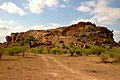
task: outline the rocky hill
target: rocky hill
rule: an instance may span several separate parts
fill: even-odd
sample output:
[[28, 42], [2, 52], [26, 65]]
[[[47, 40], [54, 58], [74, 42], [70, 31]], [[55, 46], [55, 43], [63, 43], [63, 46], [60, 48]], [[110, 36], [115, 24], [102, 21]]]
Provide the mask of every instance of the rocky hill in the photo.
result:
[[61, 47], [63, 45], [67, 45], [71, 44], [75, 45], [79, 47], [84, 47], [86, 45], [90, 46], [93, 45], [115, 45], [115, 42], [113, 38], [113, 34], [112, 31], [108, 30], [106, 27], [96, 26], [97, 25], [90, 23], [92, 22], [80, 22], [77, 24], [71, 25], [71, 26], [56, 28], [57, 29], [43, 30], [30, 30], [26, 32], [15, 33], [11, 33], [11, 36], [6, 36], [6, 44], [9, 45], [15, 45], [22, 39], [28, 36], [30, 36], [34, 37], [37, 41], [32, 43], [32, 44], [43, 45], [54, 45], [54, 47]]

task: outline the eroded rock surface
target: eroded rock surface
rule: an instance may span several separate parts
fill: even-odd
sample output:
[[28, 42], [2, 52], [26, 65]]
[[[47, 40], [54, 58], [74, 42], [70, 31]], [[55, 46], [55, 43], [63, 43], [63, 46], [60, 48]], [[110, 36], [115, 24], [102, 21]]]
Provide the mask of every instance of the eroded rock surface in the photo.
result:
[[57, 46], [60, 46], [61, 43], [59, 42], [62, 42], [62, 44], [73, 44], [79, 47], [83, 46], [84, 44], [91, 45], [105, 45], [103, 44], [115, 45], [115, 42], [113, 38], [113, 34], [112, 31], [108, 30], [106, 27], [96, 26], [97, 25], [90, 23], [92, 22], [80, 22], [77, 24], [71, 25], [71, 26], [56, 28], [57, 29], [43, 30], [30, 30], [26, 32], [15, 33], [11, 33], [11, 36], [7, 36], [6, 39], [7, 43], [11, 43], [10, 42], [13, 44], [17, 43], [19, 41], [25, 37], [29, 36], [33, 36], [38, 41], [35, 43], [40, 44], [48, 44], [48, 43], [50, 44], [48, 45], [53, 44]]

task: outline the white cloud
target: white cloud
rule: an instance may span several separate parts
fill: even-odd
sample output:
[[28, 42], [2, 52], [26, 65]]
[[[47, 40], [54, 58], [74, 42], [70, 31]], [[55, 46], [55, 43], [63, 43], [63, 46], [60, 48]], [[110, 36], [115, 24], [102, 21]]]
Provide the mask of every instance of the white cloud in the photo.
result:
[[47, 30], [47, 27], [46, 27], [42, 25], [35, 25], [33, 26], [29, 29], [36, 30]]
[[45, 0], [45, 4], [49, 7], [54, 7], [58, 6], [58, 0]]
[[90, 1], [82, 2], [81, 5], [83, 6], [87, 6], [92, 7], [96, 6], [96, 2], [93, 0], [94, 1]]
[[95, 1], [88, 1], [81, 3], [81, 5], [76, 9], [79, 11], [86, 12], [90, 11], [89, 12], [93, 17], [90, 18], [90, 20], [95, 20], [96, 22], [97, 23], [101, 25], [114, 25], [120, 23], [118, 22], [120, 18], [120, 8], [117, 8], [113, 7], [115, 8], [108, 6], [108, 2], [110, 5], [110, 0], [97, 0]]
[[77, 6], [77, 10], [80, 11], [84, 12], [88, 12], [92, 10], [92, 7], [95, 7], [96, 3], [95, 1], [85, 1], [87, 2], [82, 2], [78, 8]]
[[16, 13], [22, 16], [26, 14], [25, 13], [23, 10], [24, 9], [22, 9], [15, 4], [16, 3], [10, 2], [5, 2], [7, 3], [3, 3], [0, 7], [1, 10], [4, 10], [8, 12], [9, 13]]
[[60, 5], [60, 8], [66, 8], [68, 6], [64, 5]]
[[6, 24], [10, 25], [14, 24], [14, 21], [13, 20], [7, 21], [3, 21], [1, 18], [0, 21], [0, 25], [2, 25]]
[[91, 10], [90, 7], [83, 6], [79, 6], [77, 9], [78, 11], [89, 12]]
[[10, 28], [8, 26], [4, 25], [0, 25], [0, 30], [9, 30]]
[[12, 32], [16, 32], [27, 31], [28, 29], [20, 25], [16, 25], [16, 24], [13, 20], [7, 21], [0, 19], [0, 42], [4, 42], [5, 40], [5, 38], [8, 34], [9, 36]]
[[69, 0], [63, 0], [64, 2], [69, 3], [71, 1]]
[[98, 0], [98, 1], [95, 8], [92, 12], [93, 15], [94, 13], [93, 19], [96, 19], [99, 24], [108, 25], [112, 25], [117, 24], [119, 19], [120, 19], [120, 13], [119, 15], [120, 11], [120, 8], [115, 8], [109, 7], [106, 5], [110, 2], [107, 0]]
[[89, 22], [96, 23], [96, 21], [91, 19], [77, 19], [75, 20], [74, 20], [70, 23], [73, 24], [77, 24], [79, 22]]
[[118, 31], [116, 30], [112, 33], [114, 33], [114, 37], [113, 35], [115, 41], [117, 42], [120, 41], [120, 30]]
[[51, 26], [55, 28], [62, 26], [61, 25], [57, 23], [50, 23], [50, 27]]
[[9, 35], [14, 32], [18, 32], [27, 31], [29, 29], [22, 27], [24, 26], [17, 25], [19, 26], [10, 27], [12, 26], [1, 27], [0, 25], [0, 42], [5, 42], [5, 38], [8, 34]]
[[58, 0], [29, 0], [29, 2], [27, 8], [33, 13], [40, 13], [44, 11], [42, 10], [46, 7], [44, 6], [51, 7], [57, 7], [58, 5]]
[[35, 30], [43, 30], [54, 29], [60, 27], [61, 25], [57, 23], [50, 23], [49, 26], [39, 25], [35, 25], [30, 28], [30, 29]]
[[29, 0], [28, 9], [33, 13], [39, 13], [43, 12], [42, 8], [43, 9], [45, 5], [44, 6], [44, 1], [42, 0]]

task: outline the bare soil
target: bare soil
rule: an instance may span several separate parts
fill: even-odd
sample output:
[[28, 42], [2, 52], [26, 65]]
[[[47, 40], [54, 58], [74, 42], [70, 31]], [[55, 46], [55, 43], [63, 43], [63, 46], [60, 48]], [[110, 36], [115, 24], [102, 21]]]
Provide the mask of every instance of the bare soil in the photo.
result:
[[27, 58], [22, 58], [22, 56], [16, 57], [18, 56], [3, 56], [3, 60], [1, 61], [0, 62], [0, 80], [120, 80], [120, 64], [106, 63], [99, 63], [100, 61], [99, 57], [95, 56], [91, 56], [85, 57], [87, 56], [77, 57], [71, 57], [67, 55], [61, 55], [45, 54], [41, 54], [36, 56], [30, 55], [28, 55]]

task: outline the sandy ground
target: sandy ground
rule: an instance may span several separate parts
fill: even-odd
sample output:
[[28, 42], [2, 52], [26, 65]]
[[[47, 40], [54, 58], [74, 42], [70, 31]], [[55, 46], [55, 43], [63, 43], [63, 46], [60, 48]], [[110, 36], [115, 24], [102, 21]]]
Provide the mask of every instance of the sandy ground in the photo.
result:
[[99, 62], [99, 58], [95, 56], [83, 57], [85, 56], [79, 57], [70, 57], [66, 55], [61, 55], [45, 54], [41, 54], [37, 56], [34, 56], [30, 55], [26, 58], [22, 58], [21, 56], [17, 57], [15, 56], [4, 56], [2, 61], [0, 61], [0, 80], [120, 80], [120, 64], [115, 64], [107, 63], [108, 64], [101, 63], [97, 63]]

